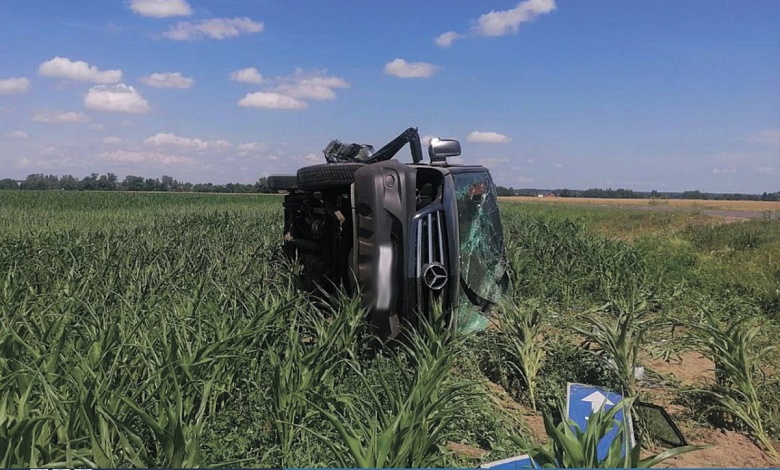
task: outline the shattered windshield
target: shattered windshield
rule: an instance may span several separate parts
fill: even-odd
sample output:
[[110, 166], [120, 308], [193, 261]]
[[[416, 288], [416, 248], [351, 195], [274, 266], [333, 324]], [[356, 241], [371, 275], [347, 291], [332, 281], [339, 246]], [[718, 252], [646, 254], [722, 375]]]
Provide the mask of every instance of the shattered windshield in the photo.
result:
[[502, 296], [505, 284], [502, 280], [506, 272], [506, 266], [503, 254], [503, 235], [495, 189], [491, 177], [487, 171], [453, 173], [455, 185], [459, 222], [460, 256], [461, 277], [465, 283], [464, 293], [473, 304], [482, 304], [486, 301], [497, 303]]

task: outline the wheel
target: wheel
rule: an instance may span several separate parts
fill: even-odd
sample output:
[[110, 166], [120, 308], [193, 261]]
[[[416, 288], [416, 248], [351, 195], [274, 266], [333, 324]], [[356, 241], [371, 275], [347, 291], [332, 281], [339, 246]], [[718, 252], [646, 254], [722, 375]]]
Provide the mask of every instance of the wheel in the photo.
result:
[[297, 181], [297, 177], [294, 175], [272, 175], [267, 178], [267, 183], [270, 189], [275, 191], [280, 190], [290, 190], [297, 189], [298, 186]]
[[297, 180], [300, 188], [310, 190], [319, 190], [343, 187], [352, 184], [355, 172], [366, 164], [360, 163], [330, 163], [326, 164], [315, 165], [299, 169], [297, 173]]

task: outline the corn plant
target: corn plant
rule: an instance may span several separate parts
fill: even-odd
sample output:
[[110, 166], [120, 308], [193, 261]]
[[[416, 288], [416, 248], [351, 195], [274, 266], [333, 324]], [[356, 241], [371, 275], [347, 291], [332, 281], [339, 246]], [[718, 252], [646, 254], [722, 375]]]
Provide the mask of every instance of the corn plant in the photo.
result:
[[[642, 459], [640, 455], [641, 447], [639, 443], [632, 445], [630, 433], [626, 429], [624, 420], [618, 421], [615, 416], [623, 410], [624, 416], [630, 416], [633, 398], [626, 398], [608, 410], [600, 410], [590, 415], [586, 429], [582, 429], [562, 411], [563, 420], [556, 427], [548, 413], [544, 413], [544, 423], [548, 441], [546, 445], [526, 447], [526, 451], [537, 467], [546, 468], [650, 468], [669, 458], [688, 452], [704, 448], [704, 446], [687, 446], [670, 449], [654, 456]], [[598, 453], [598, 443], [616, 427], [618, 431], [608, 450], [607, 455], [600, 459]], [[521, 446], [525, 445], [522, 439], [513, 436], [514, 441]]]
[[343, 308], [333, 307], [333, 316], [329, 321], [318, 311], [312, 310], [292, 318], [286, 332], [267, 353], [273, 376], [271, 391], [275, 428], [280, 447], [283, 466], [289, 466], [295, 439], [300, 428], [312, 413], [316, 413], [309, 405], [309, 397], [316, 395], [325, 387], [332, 386], [334, 378], [347, 367], [352, 367], [356, 363], [359, 340], [359, 332], [363, 324], [364, 312], [359, 306], [356, 299], [350, 299], [342, 291], [335, 300]]
[[574, 327], [575, 331], [586, 337], [587, 341], [597, 344], [599, 349], [594, 352], [606, 359], [616, 374], [624, 395], [631, 397], [636, 396], [637, 392], [635, 369], [638, 365], [639, 355], [645, 341], [645, 336], [650, 328], [657, 324], [648, 320], [642, 319], [637, 311], [633, 309], [620, 311], [615, 315], [599, 310], [595, 312], [578, 317], [586, 327]]
[[502, 314], [499, 319], [499, 327], [503, 335], [501, 345], [509, 360], [509, 365], [520, 374], [528, 388], [529, 399], [534, 410], [536, 410], [536, 400], [537, 376], [544, 362], [545, 354], [544, 341], [541, 337], [542, 315], [538, 306], [531, 306], [524, 308], [519, 306], [511, 300], [507, 300], [503, 305]]
[[760, 371], [761, 359], [776, 347], [769, 346], [757, 351], [753, 345], [761, 327], [748, 325], [746, 319], [735, 321], [723, 327], [712, 312], [704, 310], [703, 322], [689, 324], [692, 332], [691, 338], [702, 354], [710, 358], [714, 362], [718, 388], [714, 390], [702, 390], [714, 400], [716, 409], [729, 415], [745, 425], [753, 437], [777, 460], [778, 454], [771, 442], [767, 433], [763, 417], [764, 404], [759, 398], [758, 388], [760, 384], [756, 376]]
[[[404, 372], [401, 387], [393, 386], [380, 374], [380, 388], [389, 401], [389, 408], [380, 413], [375, 410], [383, 408], [381, 402], [373, 395], [373, 401], [362, 400], [352, 394], [334, 397], [322, 396], [312, 405], [343, 440], [343, 444], [335, 443], [326, 436], [309, 429], [331, 448], [344, 466], [371, 467], [426, 467], [442, 465], [444, 455], [439, 447], [446, 436], [446, 428], [464, 408], [469, 406], [476, 392], [471, 383], [453, 382], [449, 378], [454, 356], [462, 343], [453, 337], [453, 332], [439, 326], [441, 315], [439, 306], [439, 314], [434, 313], [433, 321], [422, 320], [422, 332], [410, 332], [405, 342], [390, 353], [395, 366]], [[361, 376], [366, 388], [371, 385]]]

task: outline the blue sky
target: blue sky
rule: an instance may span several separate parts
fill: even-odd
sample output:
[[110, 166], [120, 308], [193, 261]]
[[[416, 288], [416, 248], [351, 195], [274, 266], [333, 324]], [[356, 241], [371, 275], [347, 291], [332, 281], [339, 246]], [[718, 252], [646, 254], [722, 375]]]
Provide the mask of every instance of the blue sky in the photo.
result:
[[324, 162], [321, 151], [332, 138], [381, 146], [405, 128], [416, 125], [422, 135], [460, 138], [464, 153], [460, 161], [490, 166], [498, 184], [520, 188], [625, 188], [662, 191], [759, 192], [780, 190], [780, 2], [775, 0], [727, 1], [524, 0], [389, 2], [274, 0], [4, 0], [0, 5], [0, 177], [22, 178], [31, 173], [84, 176], [92, 172], [157, 177], [166, 174], [188, 182], [252, 182], [268, 174], [291, 173], [301, 166]]

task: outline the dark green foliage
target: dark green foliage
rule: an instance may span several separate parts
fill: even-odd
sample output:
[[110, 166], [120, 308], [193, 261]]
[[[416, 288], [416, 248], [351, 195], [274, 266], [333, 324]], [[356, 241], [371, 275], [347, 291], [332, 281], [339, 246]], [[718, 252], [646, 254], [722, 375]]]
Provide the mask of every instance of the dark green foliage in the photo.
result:
[[[514, 288], [510, 300], [520, 313], [541, 313], [518, 345], [540, 340], [544, 356], [533, 401], [522, 369], [511, 367], [510, 329], [496, 328], [458, 340], [457, 348], [430, 335], [414, 345], [372, 355], [360, 347], [366, 342], [353, 299], [339, 297], [332, 306], [314, 302], [294, 290], [296, 267], [276, 257], [281, 231], [281, 200], [277, 196], [8, 191], [0, 193], [0, 462], [5, 466], [177, 466], [226, 464], [240, 466], [343, 466], [346, 437], [320, 412], [338, 413], [339, 421], [359, 431], [356, 450], [384, 432], [395, 420], [412, 430], [423, 420], [439, 433], [433, 438], [420, 433], [413, 441], [426, 440], [424, 450], [413, 450], [399, 437], [393, 447], [407, 453], [392, 463], [473, 466], [478, 462], [450, 454], [444, 447], [449, 440], [490, 451], [482, 460], [505, 458], [521, 450], [508, 436], [524, 434], [522, 424], [490, 396], [498, 383], [519, 401], [556, 414], [568, 382], [588, 383], [619, 391], [620, 383], [606, 360], [586, 351], [571, 327], [584, 327], [578, 315], [599, 310], [611, 316], [627, 310], [666, 320], [696, 320], [703, 299], [733, 307], [717, 316], [726, 326], [733, 317], [747, 317], [763, 327], [755, 339], [762, 347], [772, 341], [778, 330], [767, 318], [777, 314], [778, 256], [780, 245], [776, 222], [768, 221], [705, 235], [703, 226], [665, 234], [657, 231], [635, 243], [626, 234], [644, 233], [648, 219], [656, 226], [681, 223], [677, 215], [629, 215], [615, 211], [501, 208], [507, 233]], [[777, 436], [779, 382], [764, 379], [756, 392], [767, 434]], [[715, 402], [697, 398], [690, 403], [691, 410]], [[398, 413], [412, 399], [417, 413]], [[452, 403], [430, 406], [440, 397], [452, 398]], [[602, 236], [605, 223], [615, 232], [613, 238]]]

